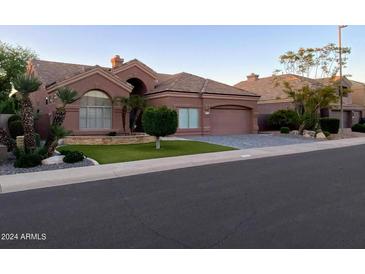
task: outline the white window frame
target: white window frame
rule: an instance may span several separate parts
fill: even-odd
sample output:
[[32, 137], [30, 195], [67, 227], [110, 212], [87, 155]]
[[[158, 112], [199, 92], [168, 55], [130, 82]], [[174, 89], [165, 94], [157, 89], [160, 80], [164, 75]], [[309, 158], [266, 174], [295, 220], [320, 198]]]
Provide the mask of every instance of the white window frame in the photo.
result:
[[[198, 108], [184, 107], [180, 107], [182, 108], [178, 108], [178, 123], [179, 121], [178, 128], [181, 129], [198, 129], [199, 127], [199, 116], [200, 118], [199, 110]], [[180, 122], [180, 110], [187, 110], [187, 127], [181, 127]], [[197, 114], [196, 128], [194, 125], [194, 127], [190, 125], [190, 110], [195, 110]]]

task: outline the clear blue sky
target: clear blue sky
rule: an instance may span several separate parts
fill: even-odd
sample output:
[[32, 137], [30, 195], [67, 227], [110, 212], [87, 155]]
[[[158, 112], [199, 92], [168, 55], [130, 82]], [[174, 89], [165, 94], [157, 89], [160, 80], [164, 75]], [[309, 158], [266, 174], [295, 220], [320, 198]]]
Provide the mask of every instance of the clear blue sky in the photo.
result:
[[[243, 79], [252, 72], [265, 76], [271, 75], [276, 68], [280, 68], [278, 61], [278, 56], [288, 50], [295, 50], [300, 47], [319, 47], [331, 42], [337, 43], [337, 26], [331, 26], [0, 26], [0, 40], [10, 43], [17, 44], [31, 48], [36, 51], [41, 59], [66, 62], [106, 66], [110, 66], [110, 59], [114, 54], [118, 54], [126, 60], [137, 58], [159, 72], [169, 73], [188, 72], [230, 84], [234, 84]], [[349, 26], [343, 30], [343, 45], [352, 47], [349, 63], [349, 68], [344, 72], [351, 74], [353, 79], [365, 82], [365, 26]]]

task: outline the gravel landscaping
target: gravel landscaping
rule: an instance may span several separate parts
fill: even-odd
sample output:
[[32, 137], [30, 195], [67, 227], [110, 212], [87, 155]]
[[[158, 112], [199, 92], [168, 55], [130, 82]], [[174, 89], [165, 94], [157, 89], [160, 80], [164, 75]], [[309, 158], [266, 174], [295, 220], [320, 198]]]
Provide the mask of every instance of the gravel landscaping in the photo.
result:
[[8, 175], [20, 173], [25, 173], [43, 171], [61, 169], [89, 166], [94, 165], [92, 161], [85, 159], [81, 162], [74, 163], [72, 164], [66, 163], [50, 165], [42, 165], [31, 168], [15, 168], [14, 166], [15, 156], [11, 153], [9, 153], [9, 155], [8, 159], [4, 162], [0, 164], [0, 175]]
[[204, 142], [222, 145], [236, 148], [241, 149], [254, 148], [276, 146], [305, 143], [318, 142], [318, 140], [304, 137], [296, 135], [289, 135], [291, 134], [284, 135], [262, 134], [246, 134], [244, 135], [238, 135], [216, 136], [199, 136], [183, 137], [186, 139]]

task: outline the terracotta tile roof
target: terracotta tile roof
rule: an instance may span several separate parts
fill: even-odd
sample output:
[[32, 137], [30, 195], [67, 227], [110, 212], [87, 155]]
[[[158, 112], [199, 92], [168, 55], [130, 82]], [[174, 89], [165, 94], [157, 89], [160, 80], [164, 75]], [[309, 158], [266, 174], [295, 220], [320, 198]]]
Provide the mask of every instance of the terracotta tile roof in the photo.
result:
[[176, 74], [171, 75], [165, 74], [159, 74], [158, 78], [162, 81], [152, 90], [146, 94], [150, 94], [158, 92], [169, 91], [183, 91], [187, 92], [198, 93], [202, 92], [216, 94], [238, 95], [257, 96], [256, 94], [240, 89], [236, 88], [232, 86], [198, 76], [184, 72]]
[[291, 74], [280, 75], [267, 77], [263, 78], [259, 78], [256, 80], [248, 80], [237, 83], [234, 87], [245, 89], [257, 94], [261, 96], [260, 101], [271, 100], [283, 99], [287, 99], [288, 97], [284, 90], [284, 82], [288, 82], [294, 89], [298, 89], [302, 87], [307, 85], [312, 88], [318, 88], [324, 85], [328, 85], [332, 82], [330, 78], [314, 79], [297, 75]]

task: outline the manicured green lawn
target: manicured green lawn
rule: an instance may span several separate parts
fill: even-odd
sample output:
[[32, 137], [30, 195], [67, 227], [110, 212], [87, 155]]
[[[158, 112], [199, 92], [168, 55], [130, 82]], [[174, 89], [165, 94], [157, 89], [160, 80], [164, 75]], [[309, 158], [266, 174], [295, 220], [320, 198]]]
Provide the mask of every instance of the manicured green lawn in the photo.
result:
[[123, 162], [147, 159], [166, 157], [203, 153], [235, 150], [234, 148], [212, 144], [194, 141], [161, 141], [161, 150], [155, 150], [155, 143], [123, 145], [68, 145], [60, 147], [58, 150], [75, 150], [83, 152], [87, 156], [97, 161], [101, 164]]

